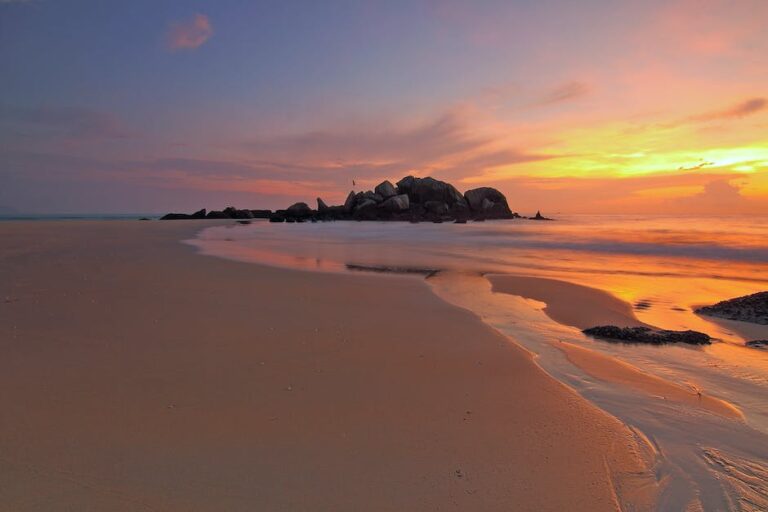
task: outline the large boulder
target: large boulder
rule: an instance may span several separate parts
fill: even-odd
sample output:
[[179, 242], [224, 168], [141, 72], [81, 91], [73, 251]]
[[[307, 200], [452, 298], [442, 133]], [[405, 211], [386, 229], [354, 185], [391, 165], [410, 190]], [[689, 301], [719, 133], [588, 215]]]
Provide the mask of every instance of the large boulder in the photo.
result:
[[318, 212], [325, 212], [328, 208], [327, 204], [319, 197], [317, 199], [317, 208]]
[[394, 185], [390, 181], [386, 180], [376, 186], [374, 191], [385, 199], [387, 199], [396, 195], [397, 195], [397, 191]]
[[344, 204], [344, 208], [345, 212], [350, 213], [352, 212], [355, 206], [356, 200], [356, 195], [354, 191], [350, 191], [350, 192], [346, 199]]
[[397, 190], [399, 194], [407, 194], [411, 203], [425, 203], [428, 201], [438, 201], [447, 203], [450, 207], [457, 203], [465, 203], [465, 199], [459, 191], [450, 184], [430, 177], [424, 178], [417, 178], [412, 176], [408, 176], [397, 182]]
[[505, 196], [498, 190], [490, 187], [483, 187], [472, 189], [465, 192], [464, 197], [469, 207], [473, 213], [478, 213], [488, 218], [496, 217], [501, 218], [509, 218], [513, 216], [508, 204]]
[[440, 216], [447, 215], [449, 212], [449, 208], [448, 204], [442, 201], [428, 201], [423, 204], [427, 212]]
[[312, 213], [311, 209], [306, 203], [302, 202], [297, 202], [286, 209], [286, 216], [300, 219], [304, 219], [310, 217]]
[[268, 219], [270, 218], [272, 213], [271, 210], [250, 210], [254, 218], [264, 219]]
[[377, 218], [377, 203], [372, 199], [364, 199], [356, 205], [354, 211], [353, 215], [354, 219], [359, 220], [373, 220]]
[[402, 194], [400, 195], [396, 195], [387, 199], [381, 204], [381, 208], [386, 211], [392, 213], [396, 213], [403, 212], [408, 210], [410, 206], [409, 198], [407, 194]]

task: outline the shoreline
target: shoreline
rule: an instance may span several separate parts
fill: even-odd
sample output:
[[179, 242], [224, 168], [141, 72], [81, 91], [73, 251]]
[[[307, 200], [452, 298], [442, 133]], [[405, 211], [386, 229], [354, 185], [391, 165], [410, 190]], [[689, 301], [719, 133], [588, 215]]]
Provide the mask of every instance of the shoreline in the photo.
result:
[[169, 510], [251, 509], [258, 502], [262, 509], [409, 510], [525, 509], [614, 510], [627, 498], [641, 509], [651, 509], [654, 492], [645, 449], [626, 426], [547, 374], [521, 348], [471, 314], [436, 297], [421, 278], [313, 273], [203, 257], [181, 241], [212, 222], [174, 224], [110, 221], [42, 222], [31, 224], [0, 223], [6, 246], [0, 251], [9, 301], [0, 305], [4, 360], [0, 363], [1, 403], [9, 418], [1, 423], [3, 501], [21, 504], [30, 488], [38, 489], [37, 507], [94, 504], [114, 510], [157, 507]]

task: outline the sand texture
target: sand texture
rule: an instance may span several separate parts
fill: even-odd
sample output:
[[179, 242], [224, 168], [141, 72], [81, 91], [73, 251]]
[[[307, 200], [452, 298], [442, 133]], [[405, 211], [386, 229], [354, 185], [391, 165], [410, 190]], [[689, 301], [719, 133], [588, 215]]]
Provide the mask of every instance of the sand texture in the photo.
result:
[[545, 374], [524, 351], [465, 311], [440, 301], [419, 277], [326, 274], [284, 270], [202, 256], [178, 240], [191, 237], [206, 221], [152, 222], [0, 222], [0, 510], [161, 511], [377, 511], [616, 510], [630, 499], [639, 511], [648, 507], [653, 494], [639, 448], [627, 428]]

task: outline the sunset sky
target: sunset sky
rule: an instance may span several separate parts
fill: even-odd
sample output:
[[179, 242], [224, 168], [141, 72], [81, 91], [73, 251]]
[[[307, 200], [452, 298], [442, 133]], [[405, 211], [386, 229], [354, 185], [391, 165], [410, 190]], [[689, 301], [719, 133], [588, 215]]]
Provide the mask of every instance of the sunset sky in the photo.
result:
[[487, 184], [501, 189], [518, 212], [651, 213], [768, 213], [768, 0], [657, 0], [355, 1], [133, 0], [129, 2], [66, 0], [0, 0], [0, 210], [36, 213], [191, 211], [203, 207], [278, 208], [300, 199], [313, 205], [318, 194], [330, 203], [342, 201], [356, 180], [359, 189], [409, 174], [447, 179], [463, 190]]

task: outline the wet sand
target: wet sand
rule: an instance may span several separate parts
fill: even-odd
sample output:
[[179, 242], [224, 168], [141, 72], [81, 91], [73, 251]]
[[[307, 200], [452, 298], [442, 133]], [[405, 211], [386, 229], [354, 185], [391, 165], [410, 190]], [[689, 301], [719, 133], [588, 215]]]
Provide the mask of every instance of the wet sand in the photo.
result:
[[616, 325], [621, 327], [640, 326], [647, 326], [636, 318], [630, 305], [605, 291], [560, 280], [535, 277], [504, 275], [488, 275], [488, 279], [492, 284], [492, 292], [516, 295], [546, 303], [543, 311], [551, 318], [558, 323], [584, 329], [600, 325]]
[[587, 373], [603, 381], [621, 385], [633, 390], [642, 392], [661, 400], [677, 402], [709, 411], [727, 418], [743, 420], [743, 414], [734, 406], [725, 401], [708, 395], [696, 388], [687, 388], [644, 372], [631, 365], [572, 343], [562, 342], [556, 346], [564, 352], [569, 360]]
[[655, 489], [642, 457], [643, 449], [625, 426], [544, 373], [525, 351], [480, 322], [478, 318], [435, 297], [421, 278], [313, 273], [277, 269], [201, 256], [180, 241], [211, 222], [79, 222], [0, 223], [0, 470], [0, 510], [464, 510], [615, 510], [630, 503], [638, 510], [649, 509]]

